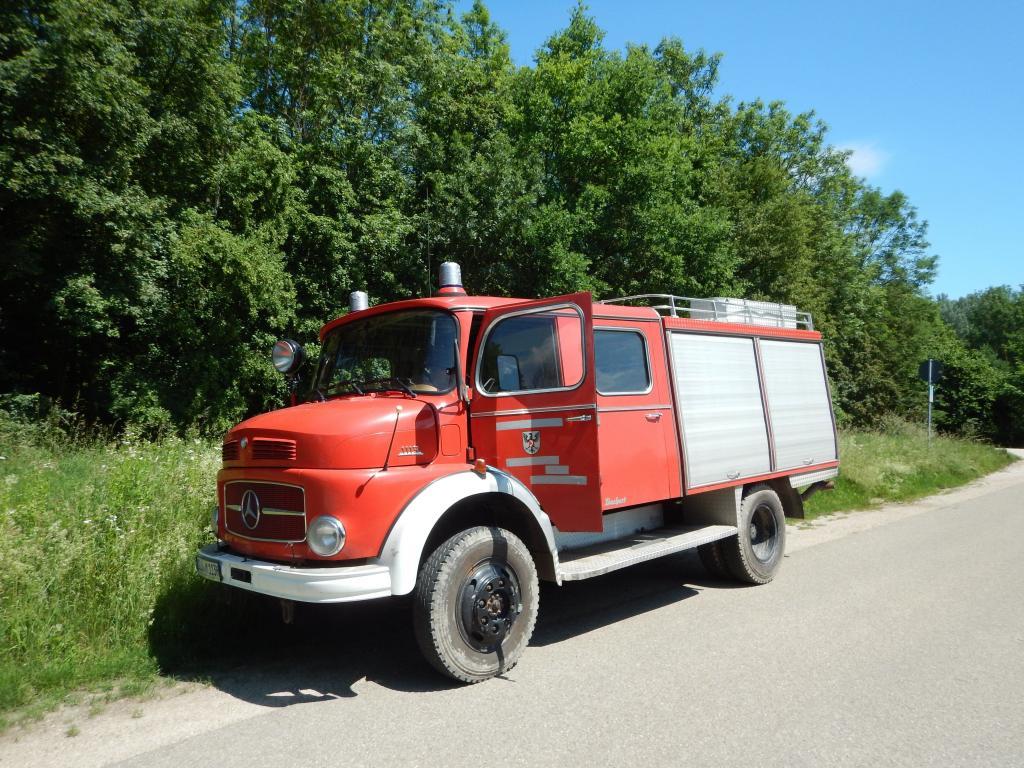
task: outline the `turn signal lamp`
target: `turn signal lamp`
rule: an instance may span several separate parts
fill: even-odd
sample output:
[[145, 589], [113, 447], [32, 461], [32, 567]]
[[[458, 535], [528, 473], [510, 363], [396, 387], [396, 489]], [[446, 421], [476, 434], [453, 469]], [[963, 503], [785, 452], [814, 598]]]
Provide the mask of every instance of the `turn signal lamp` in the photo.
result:
[[479, 458], [475, 460], [473, 467], [473, 471], [483, 476], [487, 473], [487, 467], [486, 460], [482, 458]]

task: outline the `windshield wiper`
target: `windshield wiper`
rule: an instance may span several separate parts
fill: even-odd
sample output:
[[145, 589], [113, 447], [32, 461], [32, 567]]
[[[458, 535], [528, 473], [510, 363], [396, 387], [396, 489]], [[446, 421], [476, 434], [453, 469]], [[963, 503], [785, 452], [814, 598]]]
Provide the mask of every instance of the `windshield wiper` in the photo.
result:
[[359, 395], [364, 395], [371, 391], [381, 391], [396, 390], [415, 399], [415, 393], [410, 386], [397, 377], [383, 377], [374, 379], [360, 380], [347, 380], [336, 382], [325, 388], [320, 389], [316, 392], [322, 396], [333, 394], [344, 388], [349, 388]]
[[384, 377], [380, 378], [360, 381], [359, 384], [368, 390], [373, 389], [378, 389], [378, 391], [397, 390], [402, 392], [410, 397], [415, 398], [415, 393], [410, 386], [397, 377]]
[[360, 395], [366, 394], [361, 385], [361, 382], [354, 380], [346, 380], [336, 382], [324, 388], [319, 388], [315, 391], [322, 397], [329, 394], [334, 394], [345, 387], [350, 388]]

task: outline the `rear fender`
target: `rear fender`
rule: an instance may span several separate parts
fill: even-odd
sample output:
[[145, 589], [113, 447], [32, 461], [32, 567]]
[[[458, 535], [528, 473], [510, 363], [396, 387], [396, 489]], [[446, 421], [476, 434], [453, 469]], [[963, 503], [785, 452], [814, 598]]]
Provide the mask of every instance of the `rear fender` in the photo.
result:
[[485, 475], [470, 470], [454, 473], [435, 480], [418, 493], [403, 509], [385, 542], [379, 561], [390, 569], [392, 595], [406, 595], [414, 589], [424, 547], [436, 525], [455, 504], [476, 495], [496, 493], [507, 494], [522, 503], [532, 516], [534, 522], [541, 533], [551, 559], [550, 565], [553, 573], [558, 574], [558, 558], [551, 521], [528, 488], [515, 478], [489, 466]]

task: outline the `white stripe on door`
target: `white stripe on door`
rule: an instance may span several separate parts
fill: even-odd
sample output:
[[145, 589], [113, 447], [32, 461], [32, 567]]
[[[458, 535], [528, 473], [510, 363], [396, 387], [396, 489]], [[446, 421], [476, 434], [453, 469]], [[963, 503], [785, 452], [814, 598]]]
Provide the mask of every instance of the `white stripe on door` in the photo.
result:
[[537, 475], [529, 477], [531, 485], [588, 485], [588, 478], [585, 476], [563, 475]]
[[511, 458], [506, 460], [506, 467], [513, 467], [532, 466], [541, 465], [554, 465], [559, 463], [559, 456], [531, 456], [529, 457]]

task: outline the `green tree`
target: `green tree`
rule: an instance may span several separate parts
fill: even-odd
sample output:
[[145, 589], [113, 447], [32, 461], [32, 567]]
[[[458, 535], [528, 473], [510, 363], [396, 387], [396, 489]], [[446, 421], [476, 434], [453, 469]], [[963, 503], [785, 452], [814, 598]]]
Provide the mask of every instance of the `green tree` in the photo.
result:
[[[240, 90], [227, 39], [234, 3], [206, 0], [155, 2], [29, 0], [0, 15], [0, 210], [0, 248], [5, 262], [0, 279], [0, 331], [4, 332], [2, 388], [40, 392], [75, 405], [91, 417], [124, 416], [152, 423], [189, 423], [192, 413], [160, 398], [166, 382], [142, 361], [152, 361], [170, 314], [188, 302], [173, 257], [180, 247], [183, 222], [191, 221], [197, 208], [208, 212], [217, 207], [214, 179], [227, 151]], [[197, 326], [176, 328], [183, 340], [197, 335]], [[188, 367], [190, 348], [177, 366]]]
[[727, 218], [703, 193], [709, 176], [702, 166], [708, 153], [700, 131], [714, 113], [707, 97], [718, 65], [716, 56], [686, 54], [678, 40], [667, 40], [654, 51], [642, 46], [628, 47], [625, 57], [602, 48], [603, 33], [579, 5], [573, 12], [567, 28], [551, 37], [538, 53], [535, 67], [520, 70], [515, 94], [524, 119], [517, 136], [542, 161], [542, 190], [527, 234], [528, 270], [539, 293], [585, 288], [605, 295], [656, 291], [704, 295], [730, 284], [733, 264]]
[[1016, 290], [1008, 286], [997, 286], [953, 300], [941, 295], [937, 301], [943, 317], [966, 347], [975, 365], [954, 381], [943, 384], [943, 389], [959, 400], [975, 396], [978, 411], [986, 410], [981, 432], [1005, 444], [1024, 444], [1024, 288]]
[[539, 162], [514, 141], [512, 134], [523, 118], [513, 99], [514, 70], [504, 34], [492, 21], [484, 5], [477, 1], [461, 19], [450, 17], [435, 30], [435, 54], [427, 63], [413, 101], [419, 132], [414, 146], [413, 195], [410, 210], [415, 222], [406, 246], [420, 258], [423, 280], [420, 290], [426, 294], [434, 288], [436, 266], [445, 259], [461, 263], [469, 291], [503, 295], [520, 290], [524, 281], [522, 260], [526, 228], [537, 200], [540, 179]]
[[[733, 103], [715, 96], [720, 58], [668, 37], [656, 46], [609, 50], [595, 20], [579, 4], [526, 68], [512, 65], [505, 36], [479, 1], [460, 16], [445, 2], [345, 0], [19, 0], [0, 15], [0, 246], [6, 268], [0, 275], [0, 389], [57, 397], [96, 418], [214, 430], [279, 398], [281, 386], [265, 360], [267, 346], [280, 333], [311, 340], [322, 323], [343, 311], [351, 289], [366, 288], [376, 301], [428, 294], [439, 261], [460, 260], [471, 291], [530, 297], [588, 288], [600, 296], [652, 292], [702, 296], [731, 295], [793, 303], [812, 312], [825, 340], [835, 399], [842, 418], [866, 424], [888, 412], [920, 412], [916, 362], [943, 349], [964, 374], [946, 402], [945, 426], [961, 421], [1003, 436], [1016, 429], [1021, 378], [1021, 294], [1007, 290], [937, 305], [924, 293], [936, 270], [924, 223], [902, 192], [885, 194], [854, 177], [814, 113], [792, 114], [779, 102]], [[939, 319], [938, 306], [957, 328], [958, 342]], [[999, 373], [993, 380], [978, 361], [984, 359]]]
[[299, 304], [299, 331], [310, 336], [325, 319], [337, 315], [346, 305], [349, 290], [366, 287], [374, 298], [407, 296], [422, 289], [423, 279], [417, 255], [404, 246], [415, 225], [409, 211], [413, 149], [419, 134], [412, 96], [419, 86], [421, 72], [435, 57], [431, 33], [437, 28], [440, 10], [432, 4], [398, 2], [385, 5], [361, 0], [310, 3], [299, 0], [262, 0], [246, 4], [243, 12], [241, 54], [247, 85], [246, 107], [281, 122], [293, 143], [296, 194], [290, 213], [289, 235], [284, 245], [289, 272], [294, 276]]
[[94, 416], [110, 406], [109, 378], [120, 362], [139, 349], [137, 339], [150, 329], [155, 312], [165, 299], [161, 284], [171, 227], [166, 223], [166, 202], [144, 188], [135, 174], [160, 126], [147, 107], [151, 91], [138, 74], [139, 62], [135, 52], [141, 36], [141, 16], [129, 3], [76, 0], [32, 0], [0, 14], [0, 211], [0, 252], [4, 261], [0, 276], [0, 332], [4, 337], [1, 380], [4, 389], [39, 390], [78, 405]]

